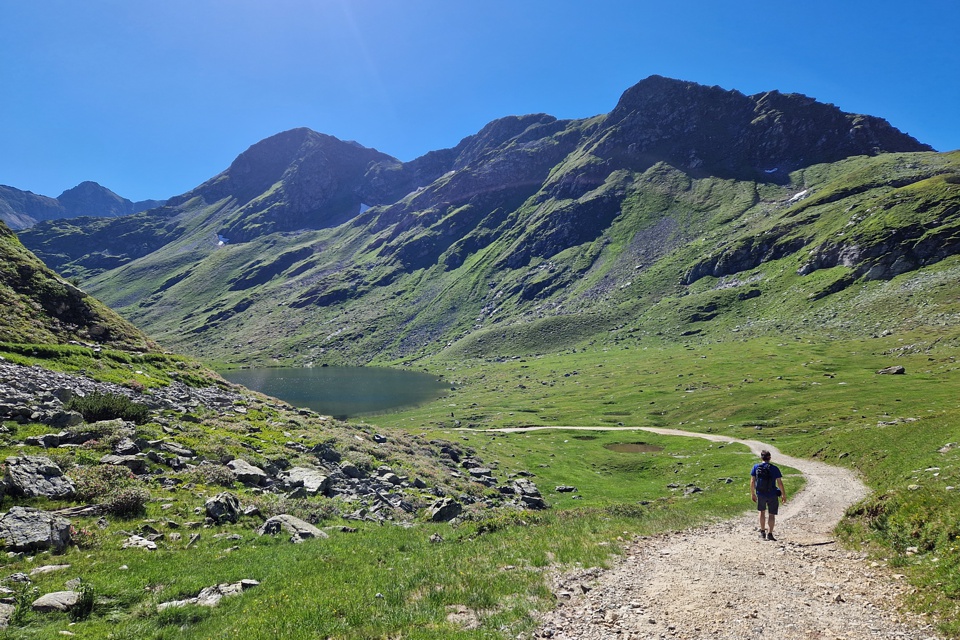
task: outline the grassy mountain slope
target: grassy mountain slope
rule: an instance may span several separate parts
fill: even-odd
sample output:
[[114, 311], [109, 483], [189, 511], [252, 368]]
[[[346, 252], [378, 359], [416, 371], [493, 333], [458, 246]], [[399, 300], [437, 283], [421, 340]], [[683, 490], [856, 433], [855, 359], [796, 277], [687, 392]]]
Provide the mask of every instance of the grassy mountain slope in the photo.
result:
[[286, 132], [251, 147], [223, 173], [159, 209], [130, 218], [43, 224], [22, 234], [24, 242], [63, 273], [82, 278], [90, 290], [174, 349], [222, 362], [353, 363], [405, 360], [449, 348], [472, 355], [560, 348], [614, 335], [664, 339], [693, 334], [718, 339], [735, 331], [802, 329], [837, 308], [848, 326], [861, 322], [846, 302], [849, 287], [930, 266], [954, 254], [957, 155], [937, 154], [879, 119], [845, 113], [802, 96], [768, 93], [751, 96], [652, 76], [626, 92], [610, 115], [565, 122], [543, 115], [502, 118], [455, 146], [407, 163], [303, 129]]
[[121, 349], [146, 351], [157, 350], [157, 345], [115, 312], [54, 273], [23, 247], [13, 232], [0, 222], [0, 304], [4, 312], [0, 315], [0, 342], [64, 344], [71, 341], [94, 342]]

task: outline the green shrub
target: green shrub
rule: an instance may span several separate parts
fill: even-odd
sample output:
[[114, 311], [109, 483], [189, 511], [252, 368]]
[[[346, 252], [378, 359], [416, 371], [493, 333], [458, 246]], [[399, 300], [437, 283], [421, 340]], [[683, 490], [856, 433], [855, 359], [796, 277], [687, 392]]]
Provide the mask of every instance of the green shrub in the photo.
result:
[[202, 464], [191, 470], [185, 472], [180, 476], [187, 482], [198, 484], [216, 485], [230, 488], [236, 483], [236, 477], [228, 467], [222, 465], [210, 464]]
[[94, 392], [82, 397], [75, 397], [66, 405], [66, 409], [80, 412], [87, 422], [95, 422], [120, 418], [126, 421], [131, 421], [137, 424], [141, 424], [147, 421], [149, 417], [149, 408], [144, 405], [134, 402], [124, 395], [107, 393]]
[[151, 499], [150, 493], [145, 489], [141, 487], [128, 487], [112, 493], [101, 505], [105, 512], [120, 517], [129, 517], [138, 516], [144, 514], [146, 505]]
[[137, 481], [133, 473], [126, 467], [114, 465], [94, 465], [96, 466], [77, 467], [68, 474], [74, 482], [77, 499], [81, 501], [95, 501], [111, 495], [134, 485]]

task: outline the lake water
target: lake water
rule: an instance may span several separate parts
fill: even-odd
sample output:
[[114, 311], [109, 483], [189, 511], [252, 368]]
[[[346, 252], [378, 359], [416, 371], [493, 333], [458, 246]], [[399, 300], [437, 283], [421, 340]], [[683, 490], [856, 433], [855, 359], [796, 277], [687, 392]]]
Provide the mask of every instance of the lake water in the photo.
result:
[[295, 406], [310, 408], [322, 414], [343, 418], [386, 411], [430, 401], [442, 396], [451, 388], [449, 383], [439, 381], [436, 376], [420, 372], [374, 367], [315, 367], [311, 368], [267, 368], [232, 370], [220, 374], [227, 380], [285, 401]]

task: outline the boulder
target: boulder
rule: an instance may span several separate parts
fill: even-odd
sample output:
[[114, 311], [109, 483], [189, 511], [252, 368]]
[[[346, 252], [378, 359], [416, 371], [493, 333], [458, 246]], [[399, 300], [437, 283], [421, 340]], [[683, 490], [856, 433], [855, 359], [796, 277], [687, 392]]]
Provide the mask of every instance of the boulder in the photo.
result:
[[64, 612], [68, 611], [79, 603], [81, 596], [79, 592], [73, 591], [60, 591], [46, 594], [34, 601], [31, 606], [33, 610], [41, 613], [58, 612]]
[[277, 535], [283, 530], [291, 535], [291, 541], [298, 543], [309, 538], [329, 538], [328, 534], [314, 526], [294, 516], [286, 514], [282, 514], [268, 519], [257, 531], [259, 535]]
[[202, 589], [199, 594], [195, 597], [177, 601], [173, 601], [162, 603], [157, 606], [157, 610], [161, 611], [167, 608], [174, 607], [180, 607], [188, 605], [193, 605], [209, 607], [213, 607], [217, 606], [222, 598], [239, 595], [244, 591], [248, 589], [259, 585], [258, 581], [250, 579], [245, 579], [236, 583], [222, 584], [216, 585]]
[[877, 374], [886, 375], [901, 375], [905, 374], [905, 367], [898, 365], [891, 366], [881, 369], [876, 372]]
[[44, 448], [57, 448], [60, 444], [60, 434], [43, 434], [43, 435], [27, 437], [24, 441], [25, 444], [29, 446], [36, 446]]
[[104, 456], [100, 459], [100, 463], [127, 467], [135, 474], [139, 475], [147, 473], [148, 469], [145, 459], [132, 455], [117, 455], [109, 454]]
[[165, 452], [174, 454], [174, 455], [186, 458], [192, 458], [197, 455], [194, 451], [175, 442], [164, 442], [160, 444], [160, 450]]
[[431, 521], [438, 522], [444, 522], [452, 520], [461, 514], [463, 510], [461, 505], [451, 498], [447, 497], [435, 502], [429, 509], [428, 514]]
[[25, 497], [45, 497], [59, 499], [71, 497], [75, 491], [72, 481], [63, 475], [62, 470], [48, 458], [41, 456], [7, 457], [7, 467], [4, 479], [7, 486], [7, 493], [14, 496]]
[[217, 524], [222, 524], [225, 522], [237, 523], [240, 515], [240, 501], [236, 496], [228, 492], [223, 492], [206, 501], [205, 506], [206, 515], [212, 519]]
[[226, 466], [231, 470], [238, 481], [247, 486], [260, 486], [268, 477], [266, 472], [242, 459], [235, 459], [228, 462]]
[[144, 549], [148, 551], [154, 551], [158, 548], [155, 542], [142, 537], [138, 535], [131, 535], [122, 545], [121, 549], [137, 548]]
[[363, 473], [361, 471], [357, 466], [352, 463], [344, 461], [340, 466], [341, 471], [349, 478], [355, 479], [359, 479], [363, 477]]
[[555, 491], [558, 493], [563, 493], [576, 492], [577, 488], [573, 486], [565, 485], [560, 485], [555, 487]]
[[324, 494], [330, 489], [330, 480], [328, 476], [313, 468], [303, 467], [294, 467], [278, 474], [278, 479], [284, 489], [289, 490], [295, 489], [299, 487], [303, 487], [307, 495], [311, 496], [320, 494]]
[[79, 412], [73, 411], [55, 411], [44, 421], [53, 428], [65, 428], [78, 426], [84, 422], [83, 416]]
[[119, 440], [113, 449], [114, 453], [119, 456], [131, 456], [141, 452], [141, 448], [130, 438], [125, 437]]
[[547, 506], [535, 484], [529, 480], [523, 479], [519, 479], [514, 481], [513, 485], [514, 493], [519, 496], [524, 506], [533, 509], [545, 509]]
[[0, 518], [0, 538], [5, 540], [6, 548], [15, 551], [31, 552], [50, 549], [58, 553], [63, 551], [70, 543], [70, 521], [54, 514], [27, 507], [14, 506]]

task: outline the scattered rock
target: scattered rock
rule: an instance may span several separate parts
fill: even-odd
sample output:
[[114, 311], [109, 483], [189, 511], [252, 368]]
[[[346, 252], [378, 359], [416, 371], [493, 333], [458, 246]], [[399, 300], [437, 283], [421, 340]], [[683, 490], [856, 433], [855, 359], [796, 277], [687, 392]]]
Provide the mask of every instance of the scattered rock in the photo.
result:
[[577, 488], [573, 486], [565, 485], [556, 486], [555, 491], [558, 493], [565, 493], [576, 492]]

